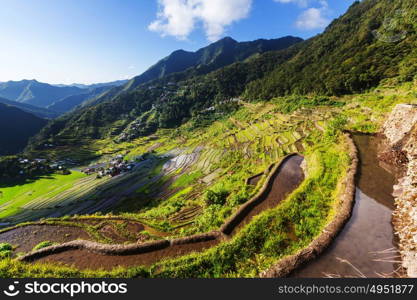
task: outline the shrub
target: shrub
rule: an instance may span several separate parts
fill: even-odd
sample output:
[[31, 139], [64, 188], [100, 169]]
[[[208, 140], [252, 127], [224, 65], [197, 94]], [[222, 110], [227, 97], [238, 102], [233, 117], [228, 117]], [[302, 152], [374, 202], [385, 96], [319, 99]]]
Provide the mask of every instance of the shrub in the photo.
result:
[[339, 115], [331, 121], [330, 121], [327, 129], [325, 133], [325, 137], [328, 141], [332, 142], [336, 142], [338, 135], [345, 127], [348, 122], [347, 118], [343, 115]]
[[5, 251], [0, 251], [0, 259], [4, 259], [9, 258], [12, 256], [12, 251], [10, 250], [3, 250]]
[[36, 245], [33, 249], [33, 251], [40, 250], [40, 249], [48, 247], [57, 244], [50, 241], [43, 241]]
[[201, 231], [207, 231], [213, 228], [215, 228], [221, 226], [223, 222], [225, 215], [230, 214], [230, 208], [222, 206], [223, 205], [213, 204], [206, 209], [203, 214], [202, 214], [198, 217], [195, 220], [195, 228], [196, 228]]
[[8, 243], [0, 243], [0, 252], [7, 251], [9, 251], [13, 249], [12, 245]]
[[236, 194], [232, 195], [229, 200], [231, 206], [237, 206], [242, 204], [246, 202], [249, 198], [250, 197], [249, 192], [248, 193], [246, 186], [245, 189], [243, 189]]
[[224, 189], [220, 189], [219, 191], [208, 190], [205, 196], [205, 201], [207, 205], [224, 205], [229, 194], [229, 192], [228, 191]]
[[3, 259], [8, 258], [12, 256], [12, 252], [13, 248], [11, 244], [7, 243], [0, 243], [0, 259]]

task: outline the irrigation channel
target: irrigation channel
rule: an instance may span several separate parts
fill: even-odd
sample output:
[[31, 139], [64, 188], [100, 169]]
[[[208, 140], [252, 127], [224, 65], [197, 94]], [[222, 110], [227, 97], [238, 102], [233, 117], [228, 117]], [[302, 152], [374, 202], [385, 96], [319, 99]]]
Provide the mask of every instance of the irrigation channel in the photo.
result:
[[356, 190], [355, 203], [351, 218], [342, 231], [329, 247], [317, 258], [292, 273], [290, 277], [392, 277], [396, 272], [398, 268], [399, 253], [397, 252], [396, 243], [391, 222], [394, 199], [392, 195], [395, 180], [395, 176], [384, 169], [378, 159], [378, 146], [380, 138], [371, 135], [355, 134], [353, 139], [358, 149], [360, 162], [356, 182]]
[[264, 186], [257, 195], [244, 205], [217, 231], [203, 235], [173, 240], [162, 240], [157, 244], [141, 247], [137, 244], [127, 245], [96, 245], [98, 249], [94, 249], [95, 244], [87, 241], [73, 241], [59, 246], [54, 250], [45, 248], [34, 254], [29, 254], [22, 260], [64, 264], [74, 266], [80, 269], [105, 269], [109, 270], [121, 266], [150, 265], [162, 259], [177, 257], [194, 252], [199, 252], [214, 246], [224, 240], [228, 239], [238, 232], [244, 225], [249, 223], [253, 217], [265, 210], [276, 206], [304, 180], [304, 173], [300, 165], [304, 159], [299, 155], [295, 154], [285, 157], [281, 163], [272, 168]]

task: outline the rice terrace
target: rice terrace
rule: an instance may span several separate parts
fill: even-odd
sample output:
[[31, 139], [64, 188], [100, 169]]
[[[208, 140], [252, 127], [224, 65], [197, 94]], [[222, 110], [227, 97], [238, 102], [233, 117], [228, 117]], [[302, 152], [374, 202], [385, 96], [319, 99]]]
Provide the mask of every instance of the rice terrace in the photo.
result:
[[[273, 278], [282, 277], [305, 278], [413, 278], [417, 276], [416, 215], [417, 99], [416, 4], [411, 0], [352, 1], [323, 32], [306, 39], [289, 36], [277, 39], [241, 42], [225, 37], [195, 52], [178, 50], [132, 79], [99, 84], [44, 84], [35, 80], [0, 82], [0, 119], [13, 114], [28, 126], [41, 128], [27, 136], [10, 134], [0, 121], [0, 169], [0, 278]], [[393, 36], [383, 19], [397, 11], [404, 13], [395, 30], [406, 34]], [[161, 19], [149, 27], [151, 31], [162, 31]], [[286, 6], [290, 1], [271, 1], [273, 5]], [[161, 18], [166, 1], [158, 1]], [[186, 35], [175, 42], [185, 43]], [[382, 30], [392, 38], [382, 38]]]

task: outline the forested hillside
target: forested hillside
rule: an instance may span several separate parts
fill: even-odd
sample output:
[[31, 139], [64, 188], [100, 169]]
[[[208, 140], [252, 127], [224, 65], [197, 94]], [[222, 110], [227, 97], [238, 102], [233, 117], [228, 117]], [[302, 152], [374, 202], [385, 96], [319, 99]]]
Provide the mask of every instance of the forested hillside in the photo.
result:
[[29, 113], [23, 111], [17, 108], [0, 103], [0, 155], [7, 155], [16, 153], [22, 150], [26, 145], [29, 138], [37, 133], [48, 122], [45, 120], [37, 117]]
[[18, 102], [2, 98], [0, 98], [0, 103], [2, 103], [9, 106], [13, 106], [27, 112], [44, 119], [51, 119], [55, 118], [60, 114], [55, 111], [44, 108], [37, 107], [32, 105]]
[[195, 52], [189, 52], [182, 50], [176, 51], [153, 66], [141, 75], [136, 77], [131, 81], [130, 86], [136, 87], [140, 84], [148, 82], [155, 79], [159, 79], [170, 74], [184, 71], [192, 67], [197, 69], [201, 75], [217, 69], [231, 64], [235, 62], [242, 61], [256, 53], [262, 53], [270, 51], [283, 49], [302, 41], [302, 39], [289, 36], [283, 38], [268, 40], [261, 39], [249, 42], [238, 42], [229, 37], [224, 38], [210, 45]]
[[[239, 95], [243, 90], [244, 85], [267, 71], [272, 71], [275, 64], [284, 61], [296, 51], [275, 52], [270, 49], [281, 49], [299, 43], [302, 39], [291, 37], [285, 37], [277, 40], [259, 40], [252, 42], [238, 43], [230, 38], [226, 38], [196, 52], [200, 58], [193, 67], [187, 68], [183, 66], [174, 70], [184, 70], [141, 84], [144, 79], [142, 75], [133, 79], [124, 86], [114, 88], [100, 96], [82, 103], [83, 108], [51, 122], [31, 144], [32, 149], [41, 149], [44, 141], [49, 140], [59, 145], [66, 144], [78, 144], [91, 138], [101, 138], [110, 135], [120, 135], [125, 128], [128, 132], [139, 123], [141, 128], [138, 132], [128, 133], [127, 136], [135, 136], [152, 132], [159, 127], [170, 127], [178, 125], [185, 119], [190, 117], [193, 111], [198, 112], [201, 107], [208, 107], [216, 100], [227, 98], [230, 94]], [[168, 57], [160, 62], [145, 73], [154, 72], [155, 68], [166, 68], [166, 64], [172, 60]], [[246, 77], [245, 82], [235, 82], [234, 76], [238, 69], [241, 74]], [[238, 62], [222, 69], [222, 65], [245, 59], [252, 63]], [[155, 114], [149, 113], [151, 109], [156, 109], [160, 118], [154, 118]], [[194, 101], [197, 94], [200, 100]], [[212, 72], [213, 69], [220, 69]]]
[[[366, 0], [362, 2], [355, 2], [345, 15], [334, 21], [322, 34], [284, 50], [256, 54], [245, 60], [206, 74], [201, 74], [201, 68], [190, 68], [185, 71], [174, 73], [138, 86], [106, 97], [100, 104], [83, 109], [49, 124], [31, 143], [30, 150], [41, 150], [43, 142], [48, 141], [62, 145], [81, 144], [91, 139], [111, 138], [122, 141], [149, 134], [160, 128], [174, 128], [193, 117], [197, 126], [214, 120], [213, 106], [217, 105], [225, 113], [233, 108], [236, 102], [230, 100], [241, 97], [248, 101], [267, 100], [276, 97], [291, 94], [341, 95], [364, 91], [377, 86], [382, 82], [393, 83], [412, 80], [416, 70], [417, 53], [414, 46], [416, 41], [416, 17], [415, 2], [411, 0], [403, 0], [393, 3], [389, 1]], [[394, 22], [396, 26], [388, 26], [387, 23]], [[225, 43], [233, 43], [228, 38]]]
[[322, 34], [303, 43], [301, 50], [296, 56], [266, 76], [251, 83], [246, 90], [245, 97], [249, 99], [257, 99], [266, 100], [276, 96], [295, 93], [300, 94], [314, 93], [332, 95], [350, 94], [360, 92], [376, 86], [383, 80], [391, 80], [391, 84], [412, 80], [415, 76], [417, 69], [416, 33], [417, 27], [417, 3], [412, 0], [386, 1], [372, 0], [360, 1], [355, 2], [346, 14], [334, 21]]
[[63, 113], [68, 112], [80, 105], [85, 101], [92, 99], [99, 96], [109, 90], [116, 86], [111, 85], [99, 86], [101, 87], [90, 88], [85, 91], [85, 93], [68, 96], [53, 103], [47, 107], [50, 110], [55, 111], [62, 114]]

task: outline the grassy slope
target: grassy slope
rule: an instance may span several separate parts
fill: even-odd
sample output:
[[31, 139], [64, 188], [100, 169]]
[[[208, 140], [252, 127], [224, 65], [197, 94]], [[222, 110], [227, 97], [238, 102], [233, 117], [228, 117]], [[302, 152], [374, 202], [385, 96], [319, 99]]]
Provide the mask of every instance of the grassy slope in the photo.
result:
[[73, 172], [69, 175], [61, 175], [55, 174], [49, 177], [45, 177], [35, 181], [21, 185], [17, 185], [4, 188], [1, 188], [2, 196], [0, 199], [1, 210], [0, 211], [0, 218], [6, 218], [19, 212], [21, 207], [38, 198], [51, 198], [63, 192], [73, 186], [77, 181], [86, 176], [82, 173], [78, 172]]
[[[410, 83], [396, 88], [387, 87], [367, 93], [342, 97], [335, 100], [349, 104], [339, 107], [316, 107], [309, 113], [305, 112], [311, 119], [316, 114], [329, 117], [314, 124], [308, 123], [310, 130], [309, 144], [304, 153], [309, 165], [309, 177], [282, 205], [260, 215], [247, 226], [232, 240], [201, 253], [161, 262], [150, 268], [135, 267], [126, 269], [117, 269], [111, 272], [89, 271], [82, 272], [66, 268], [24, 264], [8, 260], [3, 261], [0, 266], [0, 277], [19, 276], [60, 277], [77, 276], [130, 277], [134, 276], [149, 277], [250, 277], [267, 268], [282, 256], [292, 253], [309, 243], [321, 230], [331, 218], [337, 205], [338, 184], [349, 162], [342, 142], [336, 138], [342, 128], [367, 132], [377, 132], [386, 115], [396, 103], [417, 103], [417, 88]], [[137, 217], [148, 217], [161, 216], [166, 218], [188, 205], [202, 204], [204, 192], [209, 188], [213, 190], [233, 187], [224, 208], [206, 207], [201, 215], [196, 217], [192, 226], [183, 230], [180, 234], [188, 234], [216, 227], [228, 215], [223, 212], [231, 212], [238, 206], [230, 201], [236, 194], [234, 187], [238, 190], [242, 188], [242, 181], [246, 176], [261, 171], [275, 158], [271, 156], [260, 156], [261, 152], [272, 145], [273, 134], [266, 129], [267, 120], [275, 129], [285, 125], [302, 124], [302, 113], [280, 114], [280, 110], [288, 110], [288, 103], [276, 98], [272, 103], [247, 105], [230, 118], [215, 123], [208, 128], [191, 130], [185, 126], [175, 132], [169, 131], [160, 131], [156, 140], [138, 139], [131, 143], [117, 144], [108, 143], [106, 151], [117, 153], [129, 151], [140, 153], [151, 146], [159, 143], [156, 153], [163, 153], [180, 145], [194, 147], [207, 140], [206, 146], [235, 149], [231, 153], [245, 153], [244, 147], [233, 148], [233, 138], [225, 138], [233, 131], [238, 141], [252, 141], [253, 152], [243, 160], [238, 155], [235, 159], [225, 156], [217, 163], [233, 171], [236, 177], [232, 176], [227, 172], [216, 179], [214, 183], [201, 189], [195, 181], [194, 174], [178, 176], [178, 181], [171, 184], [180, 189], [165, 199], [156, 199], [137, 213], [125, 214]], [[284, 144], [275, 149], [289, 149], [294, 129], [276, 133]], [[192, 195], [196, 191], [201, 191], [191, 201], [183, 196]], [[324, 134], [317, 129], [317, 125], [327, 130]], [[248, 196], [257, 189], [249, 191]]]
[[[199, 215], [193, 220], [193, 224], [173, 233], [173, 234], [186, 235], [215, 229], [243, 203], [256, 193], [257, 187], [247, 186], [244, 180], [253, 175], [263, 171], [272, 163], [277, 161], [285, 155], [292, 152], [296, 152], [295, 142], [301, 138], [301, 143], [306, 149], [313, 135], [320, 133], [306, 118], [305, 112], [295, 116], [285, 115], [275, 112], [277, 106], [273, 104], [259, 104], [254, 105], [246, 104], [230, 118], [228, 117], [216, 122], [209, 127], [196, 129], [187, 124], [174, 131], [160, 131], [152, 142], [160, 146], [154, 150], [161, 154], [174, 148], [185, 148], [192, 149], [184, 152], [189, 153], [197, 147], [204, 147], [197, 162], [185, 170], [180, 170], [170, 177], [173, 181], [170, 187], [173, 193], [155, 197], [146, 207], [138, 207], [142, 210], [136, 216], [144, 219], [153, 226], [170, 231], [178, 224], [167, 224], [166, 219], [185, 209], [197, 206], [204, 207], [203, 213]], [[114, 145], [116, 151], [130, 151], [129, 156], [144, 150], [150, 146], [149, 141], [145, 138], [137, 140], [132, 143], [114, 144], [108, 143], [107, 152]], [[219, 193], [223, 192], [228, 195], [224, 204], [207, 206], [205, 202], [205, 193], [207, 189]], [[152, 187], [146, 186], [147, 193], [137, 196], [149, 200], [149, 191]], [[134, 198], [132, 204], [128, 205], [132, 210], [135, 203], [143, 203]], [[277, 139], [285, 140], [284, 145], [278, 145]], [[302, 130], [303, 136], [297, 134], [296, 129]], [[157, 188], [159, 182], [152, 188]], [[203, 182], [212, 180], [208, 183]]]
[[[415, 101], [417, 93], [415, 88], [410, 84], [395, 88], [381, 88], [377, 91], [356, 95], [352, 95], [332, 99], [337, 105], [308, 108], [315, 101], [301, 96], [274, 99], [270, 103], [246, 104], [231, 116], [218, 121], [205, 128], [194, 128], [188, 123], [176, 130], [162, 130], [152, 137], [139, 138], [129, 143], [116, 144], [110, 140], [99, 141], [101, 146], [91, 144], [91, 149], [100, 149], [94, 154], [100, 156], [104, 155], [127, 154], [126, 158], [130, 159], [147, 151], [151, 148], [155, 150], [157, 156], [173, 149], [183, 149], [185, 154], [192, 152], [197, 147], [204, 147], [196, 164], [184, 169], [180, 168], [171, 174], [137, 189], [136, 194], [126, 199], [116, 211], [132, 217], [139, 218], [160, 229], [168, 231], [175, 235], [184, 235], [205, 231], [216, 228], [241, 204], [256, 192], [256, 187], [248, 186], [244, 184], [246, 178], [263, 171], [272, 163], [287, 153], [297, 151], [295, 140], [300, 138], [300, 132], [304, 135], [301, 140], [303, 148], [308, 148], [313, 139], [332, 117], [338, 114], [347, 119], [349, 129], [367, 132], [375, 132], [387, 112], [397, 103]], [[166, 220], [185, 209], [197, 206], [205, 207], [204, 194], [209, 189], [217, 192], [226, 191], [229, 195], [225, 204], [221, 207], [209, 206], [195, 218], [192, 225], [176, 231], [177, 224], [170, 224]], [[137, 179], [146, 182], [149, 176], [153, 177], [161, 173], [162, 161], [157, 167], [149, 170], [141, 170], [144, 175]], [[172, 181], [168, 191], [156, 194], [167, 181]], [[85, 196], [74, 189], [72, 195], [79, 199]], [[292, 112], [300, 107], [299, 103], [303, 103], [304, 110]], [[94, 180], [90, 185], [98, 185]]]
[[272, 265], [277, 259], [293, 252], [309, 243], [313, 237], [317, 235], [332, 215], [336, 202], [338, 190], [337, 185], [349, 162], [348, 156], [345, 152], [343, 142], [336, 148], [332, 142], [327, 142], [307, 153], [307, 159], [309, 163], [309, 176], [305, 181], [289, 198], [276, 208], [264, 212], [257, 217], [236, 236], [231, 241], [223, 243], [200, 254], [192, 254], [176, 259], [171, 259], [158, 263], [150, 268], [135, 267], [126, 269], [116, 269], [110, 272], [94, 271], [80, 271], [73, 269], [46, 265], [21, 263], [6, 259], [0, 263], [0, 277], [7, 277], [107, 277], [250, 277], [255, 276], [261, 271]]

